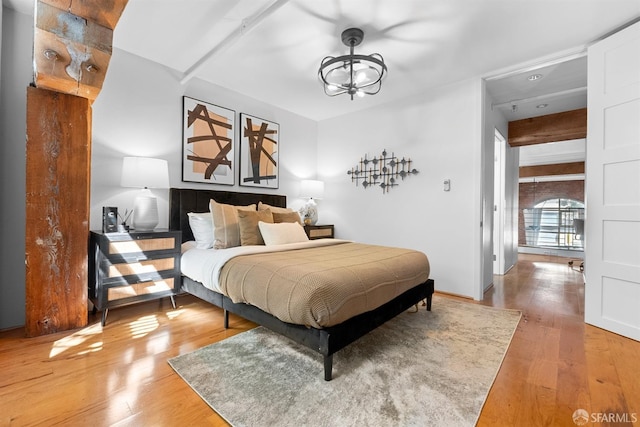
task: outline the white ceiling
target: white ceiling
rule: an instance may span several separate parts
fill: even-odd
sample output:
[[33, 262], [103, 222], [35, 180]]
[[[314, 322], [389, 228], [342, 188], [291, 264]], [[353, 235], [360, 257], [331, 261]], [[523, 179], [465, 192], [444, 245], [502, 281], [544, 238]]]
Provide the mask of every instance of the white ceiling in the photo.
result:
[[545, 165], [549, 164], [571, 162], [580, 162], [586, 160], [586, 140], [584, 139], [573, 140], [523, 146], [519, 148], [519, 166], [526, 166]]
[[[495, 108], [501, 108], [510, 120], [578, 108], [586, 104], [586, 65], [585, 58], [575, 54], [576, 59], [562, 64], [549, 64], [539, 71], [535, 65], [527, 66], [527, 75], [533, 72], [545, 74], [538, 82], [530, 83], [523, 75], [506, 72], [562, 52], [578, 52], [589, 44], [640, 16], [640, 0], [295, 0], [129, 0], [114, 35], [114, 47], [170, 67], [184, 85], [194, 76], [312, 119], [321, 120], [381, 104], [463, 79], [501, 74], [501, 78], [490, 79], [487, 86], [495, 99]], [[389, 67], [380, 94], [351, 100], [345, 95], [332, 98], [325, 96], [317, 77], [318, 66], [324, 56], [347, 53], [340, 40], [341, 31], [354, 25], [365, 31], [364, 41], [355, 51], [362, 54], [380, 53]], [[33, 0], [3, 0], [4, 4], [23, 13], [32, 13]], [[550, 104], [543, 110], [534, 108], [541, 103]], [[549, 96], [559, 91], [563, 96]]]
[[[554, 61], [544, 62], [533, 67], [525, 67], [507, 75], [487, 79], [487, 88], [493, 99], [493, 108], [500, 110], [508, 121], [512, 121], [587, 107], [587, 60], [586, 53], [582, 50], [569, 58], [563, 57], [561, 62]], [[528, 80], [533, 76], [540, 76], [535, 80]]]

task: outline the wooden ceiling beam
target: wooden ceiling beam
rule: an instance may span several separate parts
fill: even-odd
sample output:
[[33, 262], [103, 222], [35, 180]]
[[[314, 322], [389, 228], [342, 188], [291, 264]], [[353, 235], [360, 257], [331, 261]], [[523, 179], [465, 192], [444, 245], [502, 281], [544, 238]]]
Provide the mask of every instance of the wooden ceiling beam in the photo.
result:
[[523, 178], [545, 176], [564, 175], [581, 174], [585, 174], [585, 162], [573, 162], [569, 163], [552, 164], [531, 166], [524, 166], [519, 168], [519, 177]]
[[587, 108], [575, 110], [542, 116], [509, 122], [508, 129], [508, 139], [509, 145], [513, 147], [586, 138], [587, 130]]
[[112, 30], [115, 29], [117, 23], [128, 1], [129, 0], [111, 0], [107, 1], [103, 0], [39, 0], [38, 3], [47, 4], [61, 10], [65, 11]]
[[35, 9], [36, 23], [34, 31], [34, 86], [95, 100], [102, 87], [112, 52], [113, 30], [124, 9], [128, 0], [113, 0], [109, 2], [98, 0], [37, 0]]

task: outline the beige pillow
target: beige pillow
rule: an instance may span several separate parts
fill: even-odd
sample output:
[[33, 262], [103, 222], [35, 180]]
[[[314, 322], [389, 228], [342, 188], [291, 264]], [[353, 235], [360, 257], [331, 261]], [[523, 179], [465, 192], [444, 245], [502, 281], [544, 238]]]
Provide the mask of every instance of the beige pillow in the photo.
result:
[[218, 203], [212, 199], [210, 201], [210, 211], [213, 217], [214, 231], [214, 249], [221, 249], [240, 246], [240, 233], [238, 217], [238, 210], [256, 211], [256, 204], [245, 206], [237, 206]]
[[275, 223], [292, 222], [297, 222], [301, 224], [302, 226], [302, 220], [300, 216], [297, 212], [291, 211], [292, 212], [287, 212], [281, 213], [277, 212], [273, 212], [273, 222]]
[[280, 207], [272, 206], [264, 203], [260, 201], [258, 204], [258, 211], [264, 210], [266, 209], [270, 209], [272, 213], [283, 213], [296, 212], [292, 210], [294, 209]]
[[263, 245], [265, 244], [259, 229], [258, 222], [261, 221], [267, 223], [273, 223], [273, 217], [270, 209], [266, 209], [261, 211], [252, 211], [238, 210], [238, 215], [240, 234], [240, 240], [241, 246], [252, 245]]
[[258, 225], [266, 246], [283, 244], [304, 242], [309, 240], [303, 228], [299, 223], [293, 222], [276, 223], [272, 224], [259, 221]]

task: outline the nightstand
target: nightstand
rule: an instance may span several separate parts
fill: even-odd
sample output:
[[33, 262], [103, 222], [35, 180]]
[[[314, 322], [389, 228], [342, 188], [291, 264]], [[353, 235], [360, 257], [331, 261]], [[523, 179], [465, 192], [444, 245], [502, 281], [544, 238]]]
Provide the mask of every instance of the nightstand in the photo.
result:
[[91, 230], [90, 242], [89, 283], [89, 297], [94, 305], [93, 311], [102, 310], [102, 324], [104, 327], [109, 309], [115, 307], [143, 301], [169, 297], [174, 309], [175, 303], [173, 296], [179, 292], [180, 282], [181, 231], [158, 230], [142, 232], [105, 233]]
[[325, 238], [334, 238], [334, 225], [305, 225], [304, 228], [306, 233], [310, 240]]

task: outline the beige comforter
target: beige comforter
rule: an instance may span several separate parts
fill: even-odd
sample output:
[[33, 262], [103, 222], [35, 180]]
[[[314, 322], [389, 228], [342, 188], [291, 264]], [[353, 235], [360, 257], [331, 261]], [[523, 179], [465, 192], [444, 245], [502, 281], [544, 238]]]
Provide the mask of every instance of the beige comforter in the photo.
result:
[[278, 252], [272, 252], [238, 256], [228, 261], [221, 270], [219, 284], [221, 291], [237, 303], [247, 303], [258, 307], [285, 322], [321, 328], [338, 324], [356, 315], [375, 309], [411, 288], [426, 281], [429, 277], [430, 267], [426, 255], [414, 250], [345, 242], [340, 244]]

